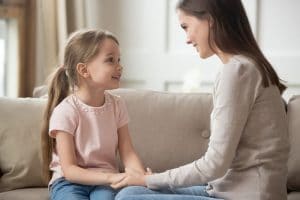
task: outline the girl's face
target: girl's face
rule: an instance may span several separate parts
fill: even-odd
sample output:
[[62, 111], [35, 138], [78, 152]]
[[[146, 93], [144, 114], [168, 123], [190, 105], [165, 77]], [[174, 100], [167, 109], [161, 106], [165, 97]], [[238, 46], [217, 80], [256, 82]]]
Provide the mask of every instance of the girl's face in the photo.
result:
[[100, 50], [97, 56], [91, 61], [87, 63], [87, 72], [88, 76], [87, 79], [90, 86], [95, 87], [95, 89], [102, 89], [104, 90], [115, 89], [119, 87], [120, 80], [122, 73], [122, 67], [120, 64], [120, 52], [118, 44], [114, 40], [107, 38], [102, 42]]
[[201, 20], [197, 18], [194, 16], [186, 14], [185, 12], [179, 9], [178, 8], [177, 12], [179, 23], [186, 33], [186, 38], [187, 36], [186, 42], [187, 44], [191, 44], [195, 47], [201, 58], [206, 58], [212, 56], [214, 53], [210, 46], [209, 45], [209, 36], [210, 24], [208, 20]]

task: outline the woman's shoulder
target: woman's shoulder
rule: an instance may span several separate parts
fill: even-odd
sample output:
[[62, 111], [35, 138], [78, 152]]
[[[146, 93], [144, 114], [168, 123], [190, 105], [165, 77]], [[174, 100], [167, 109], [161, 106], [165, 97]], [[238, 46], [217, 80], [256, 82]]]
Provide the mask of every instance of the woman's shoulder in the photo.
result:
[[256, 65], [255, 60], [254, 62], [251, 58], [241, 55], [234, 55], [229, 61], [229, 62], [225, 64], [223, 69], [223, 73], [228, 74], [228, 73], [233, 75], [240, 76], [246, 75], [248, 76], [259, 77], [261, 76], [258, 68]]

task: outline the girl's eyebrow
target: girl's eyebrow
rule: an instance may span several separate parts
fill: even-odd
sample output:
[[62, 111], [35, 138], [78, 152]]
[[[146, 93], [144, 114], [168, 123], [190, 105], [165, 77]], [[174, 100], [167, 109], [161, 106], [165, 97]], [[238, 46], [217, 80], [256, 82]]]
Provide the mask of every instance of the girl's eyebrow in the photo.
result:
[[111, 52], [109, 53], [108, 53], [105, 55], [106, 57], [118, 55], [116, 56], [120, 57], [120, 55], [115, 54]]
[[113, 56], [115, 54], [111, 53], [107, 53], [106, 56]]

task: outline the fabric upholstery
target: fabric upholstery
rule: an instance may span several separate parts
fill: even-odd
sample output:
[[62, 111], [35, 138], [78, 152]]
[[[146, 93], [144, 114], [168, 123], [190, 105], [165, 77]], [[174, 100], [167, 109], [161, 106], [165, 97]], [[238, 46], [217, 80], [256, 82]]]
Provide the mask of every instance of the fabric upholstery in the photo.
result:
[[212, 107], [211, 95], [207, 94], [182, 94], [135, 90], [118, 90], [114, 93], [123, 97], [127, 105], [130, 118], [129, 127], [132, 140], [136, 149], [146, 166], [151, 168], [156, 172], [165, 170], [172, 167], [176, 167], [194, 160], [200, 157], [206, 151], [207, 147], [208, 139], [210, 135], [209, 128], [210, 118], [210, 114]]
[[[208, 94], [181, 94], [147, 91], [125, 90], [115, 90], [114, 93], [123, 97], [127, 105], [131, 121], [129, 126], [132, 139], [138, 153], [141, 157], [146, 166], [150, 167], [155, 171], [162, 171], [171, 167], [175, 167], [198, 158], [205, 152], [210, 134], [209, 129], [209, 117], [212, 106], [211, 103], [211, 96]], [[41, 176], [40, 132], [43, 109], [45, 105], [45, 99], [15, 99], [1, 98], [0, 103], [1, 115], [0, 140], [0, 169], [4, 174], [0, 180], [0, 191], [4, 191], [23, 187], [44, 186]]]
[[0, 194], [0, 200], [49, 200], [49, 193], [47, 188], [29, 188], [27, 189], [21, 189], [13, 190], [1, 193]]
[[45, 104], [45, 100], [39, 99], [29, 99], [23, 98], [16, 99], [4, 98], [0, 98], [0, 108], [1, 112], [0, 117], [0, 169], [3, 174], [0, 179], [0, 192], [18, 188], [37, 186], [45, 186], [42, 180], [41, 175], [40, 133], [42, 117], [42, 109]]
[[[209, 127], [209, 117], [212, 107], [211, 96], [208, 94], [182, 94], [134, 90], [127, 90], [122, 89], [113, 91], [124, 98], [128, 108], [130, 119], [129, 126], [131, 135], [135, 148], [143, 160], [147, 167], [151, 167], [155, 171], [160, 171], [186, 163], [200, 157], [205, 152], [210, 134]], [[40, 171], [41, 167], [40, 142], [40, 130], [42, 118], [42, 112], [45, 105], [45, 99], [12, 99], [0, 97], [0, 200], [19, 200], [23, 199], [34, 200], [44, 200], [48, 199], [48, 193], [46, 185], [42, 180]], [[288, 196], [288, 200], [296, 200], [300, 199], [300, 157], [298, 156], [300, 140], [299, 132], [300, 128], [300, 95], [291, 99], [288, 105], [289, 131], [291, 144], [290, 158], [289, 161], [288, 188], [297, 192], [291, 192]], [[29, 187], [31, 187], [26, 189], [16, 189]], [[44, 187], [45, 188], [35, 188], [33, 187]]]
[[288, 200], [299, 200], [300, 198], [300, 192], [290, 192], [292, 193], [288, 194]]
[[290, 190], [300, 190], [300, 158], [299, 154], [300, 150], [300, 95], [291, 98], [288, 104], [288, 113], [289, 129], [289, 133], [290, 145], [291, 145], [289, 158], [288, 165], [288, 181], [287, 185]]

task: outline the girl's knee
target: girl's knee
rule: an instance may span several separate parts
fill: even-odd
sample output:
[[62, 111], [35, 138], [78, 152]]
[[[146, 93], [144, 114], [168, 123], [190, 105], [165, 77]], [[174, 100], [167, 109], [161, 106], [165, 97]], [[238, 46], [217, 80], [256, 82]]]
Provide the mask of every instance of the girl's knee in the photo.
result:
[[130, 187], [126, 187], [119, 191], [115, 198], [115, 200], [122, 200], [124, 197], [129, 196], [143, 194], [148, 193], [146, 192], [150, 189], [140, 186], [128, 186]]
[[101, 199], [110, 200], [114, 200], [115, 198], [116, 191], [113, 189], [109, 187], [101, 186], [100, 186], [96, 188], [90, 193], [90, 200], [96, 200]]

